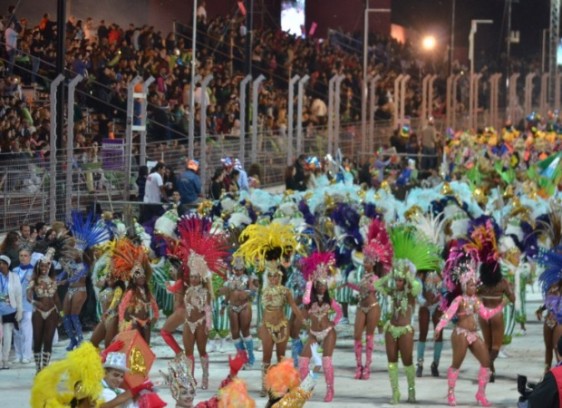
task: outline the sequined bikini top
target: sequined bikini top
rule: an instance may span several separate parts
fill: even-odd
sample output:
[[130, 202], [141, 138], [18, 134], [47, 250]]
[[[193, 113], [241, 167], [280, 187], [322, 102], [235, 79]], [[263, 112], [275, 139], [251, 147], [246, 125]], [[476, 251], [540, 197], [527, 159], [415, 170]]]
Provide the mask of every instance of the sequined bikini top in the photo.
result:
[[54, 296], [57, 291], [57, 284], [55, 280], [48, 278], [44, 278], [40, 277], [37, 282], [33, 289], [37, 298], [49, 298]]
[[320, 321], [326, 317], [327, 317], [331, 309], [331, 308], [330, 304], [324, 303], [322, 305], [318, 304], [320, 303], [314, 302], [310, 308], [309, 313], [318, 321]]
[[238, 275], [233, 275], [229, 278], [227, 282], [227, 286], [230, 290], [235, 291], [244, 291], [248, 289], [249, 279], [247, 275], [243, 274], [244, 275], [236, 276]]
[[185, 293], [184, 300], [188, 314], [190, 315], [193, 310], [203, 311], [208, 301], [208, 290], [202, 285], [195, 286], [191, 286], [187, 288]]
[[262, 304], [266, 310], [278, 310], [282, 308], [286, 303], [288, 289], [283, 286], [279, 285], [277, 286], [269, 286], [263, 290], [262, 295]]

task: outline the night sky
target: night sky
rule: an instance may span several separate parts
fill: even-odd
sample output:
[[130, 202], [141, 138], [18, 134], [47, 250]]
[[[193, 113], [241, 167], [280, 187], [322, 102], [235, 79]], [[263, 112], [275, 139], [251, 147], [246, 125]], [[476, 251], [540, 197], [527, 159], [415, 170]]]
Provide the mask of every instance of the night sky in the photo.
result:
[[[468, 46], [468, 37], [471, 19], [494, 19], [494, 24], [490, 26], [479, 25], [477, 36], [478, 47], [486, 47], [489, 55], [504, 53], [506, 48], [505, 35], [507, 28], [507, 18], [504, 12], [506, 0], [456, 0], [456, 46]], [[407, 27], [410, 26], [422, 33], [429, 31], [442, 38], [444, 42], [448, 43], [450, 34], [452, 0], [392, 0], [392, 6], [393, 10], [392, 17], [393, 22]], [[520, 44], [512, 44], [512, 55], [519, 56], [540, 54], [542, 41], [542, 30], [549, 27], [550, 0], [519, 0], [517, 5], [515, 0], [512, 9], [512, 30], [520, 30]]]

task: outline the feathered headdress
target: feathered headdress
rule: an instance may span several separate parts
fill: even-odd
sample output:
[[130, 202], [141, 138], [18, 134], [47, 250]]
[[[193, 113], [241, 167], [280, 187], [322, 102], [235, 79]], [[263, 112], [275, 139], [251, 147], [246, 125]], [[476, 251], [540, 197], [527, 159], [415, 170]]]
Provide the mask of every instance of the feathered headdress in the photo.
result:
[[73, 211], [71, 215], [70, 230], [75, 240], [76, 248], [83, 251], [110, 240], [110, 232], [105, 224], [96, 223], [96, 217], [93, 213], [89, 213], [84, 220], [84, 218], [81, 212], [77, 211]]
[[226, 386], [220, 389], [219, 396], [218, 408], [229, 408], [233, 407], [240, 408], [255, 408], [256, 406], [255, 400], [252, 399], [248, 394], [246, 383], [240, 379], [235, 378]]
[[95, 347], [89, 342], [84, 342], [76, 349], [68, 353], [65, 359], [52, 363], [37, 374], [32, 387], [30, 403], [32, 408], [62, 408], [70, 406], [70, 402], [73, 398], [82, 399], [88, 398], [92, 401], [97, 401], [100, 397], [103, 389], [102, 384], [104, 373], [100, 357]]
[[127, 238], [122, 238], [116, 241], [112, 258], [112, 267], [110, 271], [111, 275], [116, 279], [126, 282], [136, 275], [146, 276], [147, 282], [150, 281], [152, 270], [148, 257], [143, 246], [135, 244]]
[[210, 219], [193, 214], [193, 215], [182, 217], [178, 224], [178, 231], [179, 239], [170, 254], [176, 257], [182, 261], [185, 282], [189, 281], [189, 276], [192, 274], [201, 276], [202, 280], [208, 281], [211, 273], [216, 273], [224, 278], [225, 260], [228, 255], [228, 244], [224, 235], [220, 234], [214, 234], [211, 230], [212, 223]]
[[411, 219], [411, 223], [417, 230], [421, 234], [434, 244], [440, 248], [444, 248], [444, 231], [447, 221], [443, 213], [436, 215], [430, 214], [428, 215], [418, 214]]
[[272, 405], [272, 408], [303, 408], [305, 404], [312, 396], [312, 392], [315, 385], [314, 381], [311, 375], [309, 375], [301, 382], [300, 386], [293, 389], [277, 402]]
[[501, 270], [499, 266], [499, 253], [497, 240], [500, 235], [499, 228], [495, 222], [490, 218], [483, 216], [473, 221], [469, 229], [469, 241], [465, 246], [465, 250], [472, 252], [476, 255], [476, 259], [480, 264], [480, 280], [485, 284], [495, 284], [502, 278]]
[[438, 247], [425, 238], [416, 233], [414, 229], [405, 225], [398, 225], [391, 229], [390, 236], [394, 251], [394, 258], [393, 273], [400, 275], [406, 272], [414, 273], [419, 270], [431, 270], [436, 271], [440, 269], [440, 259]]
[[167, 374], [161, 371], [166, 382], [170, 389], [173, 398], [177, 401], [179, 400], [183, 390], [186, 390], [191, 400], [195, 399], [196, 389], [196, 382], [191, 373], [193, 364], [184, 353], [182, 353], [173, 360], [168, 362], [168, 372]]
[[330, 286], [332, 278], [334, 278], [336, 271], [334, 267], [335, 265], [335, 255], [331, 252], [313, 252], [312, 254], [300, 260], [301, 270], [305, 280], [319, 281], [326, 285]]
[[367, 244], [364, 246], [363, 251], [364, 257], [375, 263], [381, 263], [384, 268], [384, 273], [387, 273], [390, 269], [392, 264], [393, 252], [392, 244], [387, 231], [383, 222], [377, 219], [376, 219], [371, 222], [367, 235]]
[[477, 269], [477, 254], [473, 251], [469, 251], [464, 247], [464, 243], [457, 241], [451, 245], [448, 251], [448, 255], [442, 273], [443, 281], [447, 291], [447, 296], [442, 296], [442, 309], [445, 310], [455, 297], [462, 294], [463, 290], [467, 283], [471, 280], [478, 282]]
[[546, 294], [551, 286], [562, 280], [562, 247], [559, 246], [547, 252], [541, 257], [540, 261], [544, 266], [544, 271], [540, 275], [538, 279], [541, 284], [541, 288], [544, 296]]
[[293, 389], [299, 386], [300, 382], [300, 377], [298, 371], [293, 364], [293, 360], [289, 358], [285, 358], [279, 363], [269, 368], [265, 376], [265, 386], [272, 398], [281, 398]]
[[281, 256], [295, 250], [298, 244], [294, 230], [290, 225], [285, 225], [277, 223], [271, 223], [267, 225], [254, 224], [249, 226], [244, 229], [240, 236], [240, 240], [241, 244], [235, 255], [243, 257], [247, 263], [264, 267], [266, 261], [274, 261], [279, 260]]

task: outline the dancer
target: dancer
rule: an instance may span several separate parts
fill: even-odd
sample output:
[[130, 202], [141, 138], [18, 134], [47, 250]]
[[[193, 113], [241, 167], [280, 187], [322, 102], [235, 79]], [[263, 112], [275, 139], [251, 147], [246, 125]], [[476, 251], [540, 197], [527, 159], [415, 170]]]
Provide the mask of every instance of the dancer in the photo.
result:
[[183, 274], [181, 270], [181, 261], [174, 256], [169, 256], [168, 260], [170, 264], [170, 273], [172, 278], [176, 280], [174, 284], [167, 287], [167, 290], [174, 295], [174, 306], [173, 313], [169, 315], [161, 329], [160, 333], [165, 342], [174, 352], [176, 356], [182, 353], [182, 349], [181, 348], [173, 336], [173, 332], [185, 322], [186, 314], [184, 299], [186, 289], [186, 285], [183, 278]]
[[95, 328], [93, 332], [90, 340], [95, 347], [99, 347], [99, 345], [103, 340], [106, 349], [117, 334], [119, 330], [118, 308], [126, 288], [125, 284], [122, 280], [115, 277], [112, 273], [112, 269], [110, 269], [108, 276], [101, 281], [103, 288], [99, 295], [99, 300], [102, 312], [100, 321]]
[[269, 399], [265, 408], [302, 407], [311, 397], [314, 386], [314, 382], [309, 375], [305, 380], [301, 381], [298, 372], [292, 364], [292, 359], [285, 359], [270, 368], [265, 377], [264, 382]]
[[36, 264], [34, 268], [32, 277], [28, 287], [27, 295], [28, 301], [34, 306], [34, 311], [32, 315], [33, 333], [33, 350], [37, 374], [48, 365], [51, 357], [53, 340], [59, 322], [61, 307], [60, 300], [57, 293], [57, 283], [55, 277], [55, 270], [51, 260], [55, 250], [49, 249], [46, 255], [41, 258]]
[[63, 301], [63, 307], [64, 317], [63, 322], [64, 328], [70, 340], [68, 351], [73, 349], [81, 343], [83, 339], [82, 326], [79, 317], [83, 306], [87, 299], [86, 280], [90, 267], [93, 263], [93, 255], [92, 250], [95, 246], [107, 241], [110, 237], [109, 232], [104, 225], [97, 225], [94, 215], [90, 214], [84, 219], [80, 212], [72, 212], [71, 237], [63, 236], [60, 240], [63, 247], [59, 259], [64, 271], [56, 279], [63, 279], [58, 285], [68, 284], [68, 289]]
[[1, 325], [0, 330], [0, 340], [2, 344], [2, 362], [1, 369], [9, 369], [9, 357], [12, 345], [12, 340], [14, 328], [21, 321], [23, 312], [22, 299], [22, 291], [19, 277], [16, 273], [8, 271], [11, 261], [7, 255], [0, 255], [0, 321]]
[[[301, 260], [303, 274], [308, 280], [303, 300], [305, 306], [304, 315], [310, 319], [309, 337], [301, 355], [299, 359], [299, 370], [302, 381], [309, 375], [309, 364], [312, 352], [311, 348], [312, 344], [319, 344], [323, 350], [322, 365], [325, 377], [327, 390], [324, 402], [332, 402], [334, 394], [334, 370], [332, 358], [337, 336], [335, 328], [342, 316], [341, 307], [335, 300], [331, 299], [328, 289], [335, 286], [334, 278], [335, 272], [334, 268], [335, 260], [333, 253], [325, 252], [315, 252]], [[332, 310], [337, 314], [332, 322], [329, 318], [329, 314]]]
[[248, 365], [253, 366], [255, 362], [254, 350], [254, 346], [250, 331], [250, 327], [252, 319], [252, 300], [255, 295], [258, 288], [257, 278], [254, 276], [249, 277], [246, 273], [246, 269], [243, 257], [235, 256], [231, 263], [231, 273], [221, 292], [225, 294], [228, 310], [232, 339], [238, 353], [246, 351], [248, 356]]
[[265, 375], [270, 365], [274, 347], [275, 345], [278, 362], [282, 360], [285, 354], [289, 333], [288, 323], [284, 311], [286, 304], [290, 306], [297, 319], [302, 320], [302, 315], [289, 290], [282, 285], [283, 272], [280, 268], [279, 260], [288, 249], [297, 248], [297, 243], [291, 226], [274, 223], [267, 225], [254, 224], [245, 228], [240, 237], [242, 243], [236, 254], [242, 256], [247, 263], [257, 263], [259, 267], [264, 268], [264, 286], [261, 292], [261, 304], [263, 308], [263, 318], [258, 333], [262, 341], [263, 351], [262, 376], [262, 396], [266, 396]]
[[[512, 303], [516, 300], [511, 285], [503, 276], [497, 257], [497, 252], [485, 255], [479, 255], [480, 267], [479, 266], [481, 284], [478, 288], [478, 295], [485, 307], [493, 309], [502, 304], [504, 295]], [[490, 355], [490, 367], [491, 369], [490, 382], [495, 382], [495, 368], [494, 364], [504, 340], [504, 319], [503, 312], [494, 315], [490, 320], [479, 319], [480, 326], [482, 330], [483, 337]], [[491, 234], [493, 230], [490, 220], [485, 227]], [[490, 236], [490, 240], [496, 241], [494, 236]], [[473, 237], [477, 235], [478, 231], [472, 233]], [[497, 251], [497, 246], [493, 250]]]
[[136, 245], [126, 238], [121, 238], [116, 243], [113, 258], [113, 274], [117, 277], [128, 279], [127, 289], [118, 307], [119, 325], [119, 332], [130, 330], [137, 330], [148, 344], [150, 344], [150, 339], [151, 327], [157, 320], [159, 316], [158, 306], [151, 292], [148, 282], [150, 282], [152, 271], [149, 260], [142, 246]]
[[230, 332], [230, 319], [228, 313], [226, 313], [227, 302], [225, 297], [221, 292], [225, 282], [223, 279], [217, 276], [212, 281], [212, 286], [213, 294], [211, 311], [212, 309], [212, 327], [209, 333], [210, 347], [210, 352], [224, 352], [224, 345]]
[[[357, 272], [358, 277], [362, 275], [358, 285], [352, 283], [348, 284], [351, 288], [359, 292], [359, 303], [357, 307], [354, 329], [354, 346], [356, 365], [355, 379], [370, 379], [372, 356], [374, 348], [374, 332], [379, 323], [381, 315], [381, 307], [377, 298], [377, 292], [374, 285], [377, 280], [389, 272], [392, 262], [393, 249], [383, 223], [379, 220], [374, 220], [370, 225], [367, 236], [367, 242], [363, 249], [363, 256], [362, 265]], [[366, 356], [364, 366], [362, 362], [362, 351], [363, 347], [362, 338], [364, 330], [366, 334]]]
[[435, 330], [434, 338], [437, 340], [442, 334], [443, 329], [454, 317], [458, 319], [454, 330], [451, 336], [451, 342], [453, 350], [453, 361], [447, 373], [448, 381], [448, 402], [450, 406], [456, 406], [456, 400], [454, 391], [460, 368], [468, 348], [481, 364], [478, 375], [478, 390], [475, 397], [479, 404], [487, 407], [492, 405], [485, 396], [485, 389], [490, 377], [490, 360], [485, 343], [477, 332], [476, 314], [483, 320], [488, 320], [501, 313], [504, 302], [491, 309], [485, 307], [476, 295], [477, 279], [474, 260], [468, 259], [459, 261], [459, 256], [453, 253], [453, 257], [449, 257], [448, 261], [458, 265], [454, 268], [450, 268], [451, 273], [456, 275], [462, 289], [462, 294], [455, 298], [441, 318]]
[[[554, 250], [550, 250], [541, 258], [546, 267], [539, 277], [543, 294], [544, 303], [536, 312], [537, 319], [542, 321], [542, 315], [545, 310], [547, 314], [544, 321], [543, 330], [543, 337], [545, 345], [545, 373], [549, 371], [552, 363], [553, 353], [557, 346], [559, 340], [562, 336], [562, 280], [559, 273], [562, 262], [562, 255]], [[560, 357], [557, 353], [556, 358], [558, 362]]]
[[212, 315], [211, 304], [213, 296], [212, 286], [212, 273], [219, 274], [224, 266], [224, 259], [228, 256], [226, 240], [223, 235], [211, 234], [211, 224], [209, 219], [195, 216], [181, 218], [178, 224], [179, 242], [175, 247], [173, 255], [182, 261], [183, 269], [183, 280], [190, 283], [185, 292], [184, 300], [186, 317], [183, 332], [183, 338], [185, 353], [194, 368], [194, 349], [196, 345], [199, 352], [202, 369], [202, 376], [201, 389], [207, 389], [209, 378], [209, 359], [206, 349], [209, 331], [212, 327]]
[[[416, 376], [422, 378], [425, 349], [428, 331], [430, 322], [436, 327], [443, 313], [440, 308], [442, 284], [442, 279], [436, 271], [418, 271], [418, 278], [422, 284], [422, 290], [418, 299], [419, 307], [418, 312], [419, 334], [417, 350], [417, 363]], [[438, 368], [443, 346], [442, 334], [434, 341], [433, 356], [433, 361], [431, 365], [431, 375], [435, 377], [439, 377], [439, 372]]]
[[406, 375], [408, 384], [408, 402], [416, 402], [415, 393], [415, 369], [413, 365], [413, 351], [414, 329], [411, 324], [411, 320], [415, 305], [415, 301], [422, 288], [415, 276], [417, 270], [438, 269], [439, 265], [439, 258], [434, 247], [420, 236], [416, 236], [412, 231], [402, 226], [397, 226], [391, 230], [390, 236], [394, 251], [393, 271], [375, 282], [375, 289], [391, 297], [392, 311], [391, 319], [385, 324], [385, 341], [392, 395], [391, 403], [396, 404], [400, 402], [400, 395], [398, 381], [398, 356], [400, 355]]

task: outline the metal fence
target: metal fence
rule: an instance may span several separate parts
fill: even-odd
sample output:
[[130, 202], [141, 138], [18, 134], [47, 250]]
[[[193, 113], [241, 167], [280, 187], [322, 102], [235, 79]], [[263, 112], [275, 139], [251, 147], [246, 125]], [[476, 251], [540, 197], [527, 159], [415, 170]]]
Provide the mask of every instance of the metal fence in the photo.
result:
[[[247, 169], [256, 168], [263, 187], [278, 184], [284, 181], [284, 170], [301, 154], [323, 156], [328, 153], [335, 155], [338, 150], [345, 156], [362, 164], [379, 146], [388, 146], [392, 133], [402, 125], [409, 124], [413, 131], [418, 131], [425, 126], [427, 118], [433, 111], [434, 78], [424, 78], [422, 114], [417, 118], [407, 118], [404, 107], [406, 96], [404, 92], [397, 92], [391, 121], [379, 122], [374, 119], [375, 89], [377, 78], [369, 78], [369, 114], [359, 123], [343, 123], [341, 119], [340, 85], [344, 77], [337, 75], [330, 79], [327, 124], [321, 127], [304, 126], [296, 119], [302, 116], [308, 78], [292, 77], [289, 88], [289, 99], [297, 102], [288, 105], [287, 127], [273, 131], [264, 127], [263, 122], [256, 117], [241, 118], [241, 137], [207, 135], [202, 108], [201, 127], [196, 134], [194, 119], [190, 117], [188, 133], [180, 135], [179, 139], [162, 143], [147, 141], [146, 114], [146, 91], [152, 79], [137, 78], [129, 84], [126, 120], [114, 123], [116, 139], [97, 147], [92, 146], [75, 148], [73, 115], [68, 115], [66, 123], [58, 124], [51, 120], [51, 154], [44, 157], [27, 153], [0, 155], [0, 185], [2, 220], [0, 227], [4, 230], [16, 228], [23, 222], [66, 220], [73, 208], [87, 208], [102, 202], [121, 200], [128, 201], [135, 193], [135, 181], [139, 166], [147, 164], [147, 160], [162, 160], [177, 172], [183, 171], [186, 156], [199, 159], [201, 163], [201, 176], [206, 186], [223, 156], [238, 157]], [[545, 81], [543, 75], [539, 93], [532, 76], [527, 76], [523, 87], [518, 84], [517, 75], [510, 77], [510, 87], [500, 90], [497, 74], [490, 79], [491, 86], [485, 97], [478, 92], [482, 84], [481, 80], [468, 96], [464, 90], [468, 82], [466, 77], [451, 77], [447, 79], [446, 115], [435, 118], [438, 131], [444, 133], [448, 127], [463, 129], [491, 125], [498, 128], [508, 116], [515, 122], [535, 106], [544, 115], [549, 108], [560, 105], [560, 91], [552, 104], [547, 103]], [[263, 77], [246, 77], [240, 87], [240, 111], [257, 112], [258, 96]], [[51, 88], [51, 93], [44, 103], [51, 111], [50, 118], [55, 118], [54, 110], [57, 96], [57, 82], [64, 81], [68, 98], [67, 112], [73, 113], [75, 88], [81, 81], [76, 77], [68, 83], [62, 75], [53, 80], [43, 79]], [[65, 128], [65, 149], [57, 150], [55, 139], [57, 125]], [[400, 75], [395, 82], [395, 89], [403, 90], [409, 76]], [[509, 95], [505, 107], [500, 102], [501, 94]], [[142, 84], [142, 93], [134, 87]], [[466, 106], [472, 104], [472, 116]], [[211, 78], [207, 77], [201, 82], [208, 83]], [[86, 109], [86, 123], [90, 120]], [[197, 136], [205, 133], [206, 139]]]

